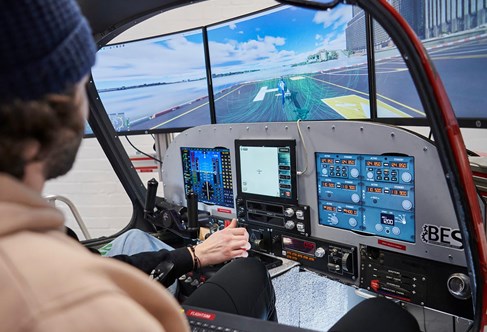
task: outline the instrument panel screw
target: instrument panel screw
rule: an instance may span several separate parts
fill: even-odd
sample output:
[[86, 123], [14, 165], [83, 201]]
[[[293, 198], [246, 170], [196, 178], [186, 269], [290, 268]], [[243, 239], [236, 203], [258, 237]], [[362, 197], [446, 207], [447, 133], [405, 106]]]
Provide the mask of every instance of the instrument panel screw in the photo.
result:
[[425, 146], [424, 148], [423, 146], [423, 151], [425, 151], [425, 153], [428, 149], [429, 148]]

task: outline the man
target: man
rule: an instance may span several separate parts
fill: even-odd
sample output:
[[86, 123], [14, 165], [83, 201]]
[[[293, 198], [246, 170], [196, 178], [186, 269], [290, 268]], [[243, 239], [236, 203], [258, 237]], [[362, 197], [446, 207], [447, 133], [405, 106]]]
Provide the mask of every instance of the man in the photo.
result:
[[[94, 63], [96, 48], [88, 25], [74, 0], [5, 0], [0, 3], [0, 253], [0, 290], [2, 297], [0, 313], [3, 331], [184, 331], [190, 329], [176, 301], [157, 283], [148, 279], [144, 273], [121, 262], [93, 255], [82, 246], [64, 234], [64, 220], [62, 214], [43, 200], [41, 193], [46, 180], [65, 174], [71, 168], [81, 141], [88, 110], [84, 86], [91, 67]], [[178, 273], [245, 255], [248, 235], [244, 229], [231, 227], [210, 241], [191, 249], [185, 248], [160, 254], [163, 260], [173, 263]], [[210, 282], [208, 287], [199, 287], [192, 304], [201, 305], [202, 297], [212, 286]], [[267, 289], [260, 288], [268, 299], [273, 293], [269, 280], [260, 272]], [[257, 266], [254, 260], [244, 259], [239, 264]]]

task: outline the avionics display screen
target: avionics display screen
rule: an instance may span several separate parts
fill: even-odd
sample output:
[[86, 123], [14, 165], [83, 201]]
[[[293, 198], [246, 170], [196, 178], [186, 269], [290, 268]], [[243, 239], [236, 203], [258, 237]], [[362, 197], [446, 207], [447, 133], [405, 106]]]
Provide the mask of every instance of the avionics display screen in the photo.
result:
[[273, 201], [297, 201], [295, 140], [235, 140], [237, 171], [237, 190], [239, 195], [248, 197], [261, 198]]
[[185, 193], [194, 192], [198, 197], [198, 201], [207, 204], [211, 204], [233, 208], [234, 204], [232, 176], [230, 152], [227, 148], [210, 148], [188, 147], [181, 147], [181, 153]]
[[350, 154], [339, 154], [322, 152], [315, 154], [319, 210], [318, 208], [319, 221], [321, 225], [367, 233], [388, 238], [415, 243], [415, 182], [414, 157]]
[[94, 82], [101, 101], [113, 125], [116, 132], [124, 134], [164, 131], [176, 131], [193, 126], [211, 123], [208, 99], [208, 90], [202, 30], [195, 30], [170, 35], [106, 46], [98, 51], [96, 64], [92, 71]]
[[366, 38], [359, 36], [348, 36], [346, 32], [347, 26], [354, 25], [365, 31], [365, 22], [352, 22], [354, 7], [349, 5], [339, 5], [332, 11], [318, 11], [286, 6], [282, 6], [249, 16], [208, 27], [209, 52], [217, 123], [265, 122], [307, 120], [348, 119], [370, 119], [368, 88], [367, 54], [365, 50], [351, 50], [349, 46], [353, 38]]

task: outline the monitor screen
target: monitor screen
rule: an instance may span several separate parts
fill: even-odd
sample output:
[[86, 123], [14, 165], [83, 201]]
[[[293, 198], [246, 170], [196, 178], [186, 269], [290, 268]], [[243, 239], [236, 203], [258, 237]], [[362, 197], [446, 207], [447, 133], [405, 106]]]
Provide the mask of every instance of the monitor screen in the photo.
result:
[[98, 51], [96, 64], [92, 71], [93, 79], [103, 107], [110, 119], [116, 132], [121, 134], [176, 131], [193, 126], [211, 123], [205, 58], [202, 29], [124, 43], [105, 46]]
[[383, 237], [415, 243], [415, 183], [414, 158], [405, 156], [361, 155], [355, 154], [315, 153], [316, 160], [319, 221], [321, 225], [367, 233]]
[[181, 153], [185, 194], [192, 192], [198, 196], [198, 201], [202, 203], [233, 208], [234, 204], [232, 176], [230, 153], [229, 149], [223, 148], [181, 147]]
[[273, 201], [297, 201], [296, 172], [295, 140], [235, 140], [236, 151], [237, 173], [237, 189], [239, 196], [244, 196], [248, 198], [261, 198]]
[[318, 11], [286, 6], [281, 6], [249, 16], [208, 27], [209, 54], [217, 123], [267, 122], [282, 121], [339, 119], [370, 119], [368, 88], [367, 55], [365, 49], [353, 50], [349, 47], [350, 41], [346, 33], [347, 25], [360, 23], [365, 31], [365, 22], [352, 22], [352, 11], [355, 7], [347, 5], [339, 5], [332, 11]]
[[[483, 97], [487, 80], [487, 76], [479, 74], [487, 67], [487, 37], [484, 20], [479, 18], [487, 11], [487, 3], [479, 1], [462, 1], [439, 0], [435, 1], [402, 1], [389, 2], [403, 16], [417, 35], [426, 49], [445, 88], [454, 111], [458, 119], [473, 119], [486, 120], [485, 102]], [[377, 87], [378, 99], [397, 109], [396, 114], [392, 116], [404, 118], [421, 118], [425, 116], [418, 94], [409, 74], [407, 66], [400, 53], [390, 37], [379, 24], [374, 24], [374, 39], [377, 79]], [[364, 21], [363, 13], [356, 12], [356, 21]], [[378, 113], [379, 117], [390, 117], [392, 115]]]

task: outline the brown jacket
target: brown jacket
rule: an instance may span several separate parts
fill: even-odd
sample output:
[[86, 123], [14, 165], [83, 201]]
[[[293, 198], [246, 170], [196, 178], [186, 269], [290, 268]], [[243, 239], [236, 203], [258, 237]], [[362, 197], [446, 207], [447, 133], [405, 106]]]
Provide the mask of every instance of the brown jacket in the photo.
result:
[[173, 297], [161, 286], [139, 271], [123, 263], [93, 255], [75, 241], [70, 239], [62, 232], [64, 220], [63, 215], [56, 209], [45, 202], [42, 197], [11, 177], [0, 175], [0, 330], [9, 332], [22, 331], [87, 331], [91, 332], [100, 331], [188, 331], [189, 328], [181, 309]]

